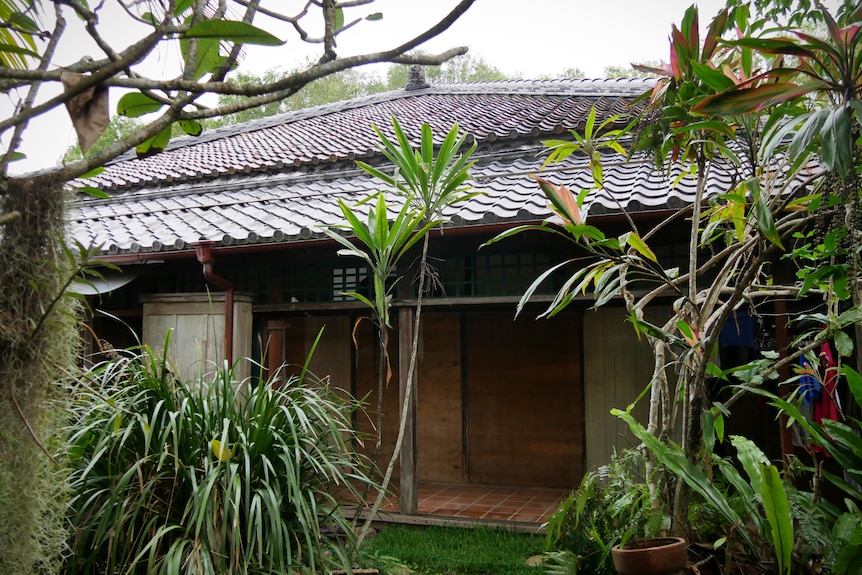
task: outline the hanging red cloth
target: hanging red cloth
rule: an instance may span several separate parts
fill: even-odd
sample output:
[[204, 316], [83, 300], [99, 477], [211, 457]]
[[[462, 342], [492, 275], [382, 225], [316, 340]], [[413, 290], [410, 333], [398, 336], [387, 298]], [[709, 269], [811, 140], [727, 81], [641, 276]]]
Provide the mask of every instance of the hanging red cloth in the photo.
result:
[[829, 343], [825, 342], [821, 346], [818, 352], [820, 372], [823, 378], [823, 384], [820, 396], [817, 400], [813, 402], [813, 421], [819, 424], [825, 419], [836, 420], [840, 420], [840, 404], [839, 404], [836, 390], [837, 376], [837, 367], [831, 347]]
[[[837, 367], [831, 347], [827, 341], [820, 348], [818, 354], [820, 371], [823, 383], [820, 396], [813, 404], [813, 413], [812, 420], [818, 424], [822, 424], [823, 420], [840, 420], [840, 406], [836, 388], [837, 379]], [[825, 449], [815, 445], [814, 450], [830, 458], [829, 454]]]

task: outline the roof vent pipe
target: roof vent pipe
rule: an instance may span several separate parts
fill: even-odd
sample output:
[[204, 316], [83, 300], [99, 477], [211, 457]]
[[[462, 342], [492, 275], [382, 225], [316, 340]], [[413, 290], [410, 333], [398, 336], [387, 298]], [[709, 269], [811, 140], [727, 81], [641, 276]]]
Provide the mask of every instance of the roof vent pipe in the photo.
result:
[[225, 315], [224, 340], [225, 358], [229, 367], [233, 365], [233, 352], [234, 296], [235, 290], [233, 285], [222, 277], [214, 273], [213, 269], [215, 261], [215, 256], [212, 249], [214, 241], [202, 241], [194, 244], [197, 259], [202, 265], [204, 278], [208, 281], [225, 290]]
[[427, 88], [431, 86], [426, 80], [426, 73], [423, 67], [419, 65], [412, 65], [408, 72], [407, 83], [404, 90], [410, 91]]

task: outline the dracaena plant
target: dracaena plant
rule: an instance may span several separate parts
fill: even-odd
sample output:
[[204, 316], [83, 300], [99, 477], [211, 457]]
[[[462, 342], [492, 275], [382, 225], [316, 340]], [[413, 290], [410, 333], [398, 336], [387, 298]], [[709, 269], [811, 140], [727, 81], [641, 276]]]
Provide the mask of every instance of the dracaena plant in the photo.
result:
[[[823, 337], [833, 337], [843, 327], [836, 324], [842, 301], [849, 300], [856, 309], [862, 305], [859, 231], [862, 227], [859, 173], [859, 141], [862, 123], [862, 6], [844, 4], [837, 20], [824, 5], [818, 3], [817, 11], [825, 26], [825, 35], [817, 35], [796, 29], [782, 30], [777, 34], [739, 39], [728, 44], [756, 51], [773, 62], [772, 66], [745, 83], [733, 86], [700, 102], [696, 109], [703, 113], [726, 116], [747, 113], [769, 114], [762, 153], [764, 163], [785, 157], [788, 161], [787, 178], [804, 170], [811, 160], [823, 167], [825, 173], [816, 180], [812, 196], [796, 207], [808, 211], [812, 225], [796, 236], [796, 243], [790, 257], [798, 266], [799, 294], [804, 296], [813, 290], [823, 294], [829, 313], [825, 319], [830, 328], [822, 331]], [[862, 326], [855, 325], [856, 346], [862, 341]], [[857, 353], [856, 371], [862, 371], [862, 354]]]
[[[764, 156], [768, 157], [785, 144], [790, 157], [794, 160], [816, 151], [827, 168], [835, 171], [841, 178], [848, 177], [853, 165], [853, 132], [862, 112], [862, 61], [862, 28], [858, 21], [862, 13], [862, 6], [845, 15], [846, 25], [840, 25], [825, 7], [818, 4], [828, 36], [822, 38], [799, 30], [776, 36], [742, 38], [727, 44], [758, 52], [771, 60], [774, 65], [743, 83], [729, 86], [720, 93], [707, 97], [694, 107], [697, 112], [713, 115], [728, 116], [770, 110], [771, 117]], [[775, 106], [786, 102], [798, 103], [802, 97], [809, 105]]]
[[693, 107], [704, 98], [716, 92], [716, 82], [729, 82], [722, 69], [733, 67], [733, 55], [719, 51], [719, 39], [728, 26], [728, 10], [724, 9], [713, 19], [702, 42], [699, 29], [699, 10], [693, 5], [686, 11], [680, 26], [673, 25], [670, 38], [669, 61], [658, 67], [635, 65], [636, 69], [656, 74], [659, 78], [649, 95], [648, 122], [643, 121], [639, 131], [638, 146], [653, 149], [657, 162], [682, 160], [692, 162], [701, 170], [706, 160], [718, 151], [730, 157], [736, 157], [726, 146], [726, 139], [733, 139], [733, 130], [724, 122], [693, 112]]
[[391, 372], [388, 348], [391, 327], [390, 314], [391, 302], [397, 279], [399, 261], [424, 234], [438, 222], [434, 221], [423, 223], [425, 213], [414, 209], [408, 200], [390, 223], [387, 204], [384, 193], [380, 192], [360, 204], [370, 204], [365, 222], [356, 213], [360, 206], [352, 208], [339, 198], [339, 206], [347, 223], [338, 227], [350, 231], [355, 237], [355, 243], [338, 233], [335, 228], [323, 231], [343, 247], [337, 253], [342, 256], [358, 257], [366, 263], [372, 279], [372, 293], [370, 297], [354, 291], [344, 294], [363, 302], [372, 311], [372, 319], [378, 331], [380, 356], [378, 380], [376, 433], [374, 460], [378, 456], [381, 446], [383, 392], [391, 378]]
[[[476, 143], [466, 147], [468, 136], [460, 132], [458, 124], [454, 124], [438, 144], [429, 125], [420, 125], [418, 146], [414, 147], [406, 133], [394, 116], [391, 121], [396, 140], [390, 140], [376, 125], [372, 127], [380, 139], [378, 149], [393, 164], [393, 172], [389, 173], [363, 162], [356, 162], [359, 167], [388, 186], [390, 191], [402, 197], [403, 207], [392, 229], [399, 228], [397, 221], [403, 218], [412, 222], [403, 231], [411, 236], [398, 251], [398, 260], [417, 240], [422, 239], [422, 250], [419, 262], [418, 297], [413, 320], [413, 332], [409, 363], [394, 450], [383, 476], [382, 486], [358, 537], [358, 544], [362, 543], [381, 504], [393, 472], [405, 434], [408, 412], [414, 387], [421, 323], [422, 304], [429, 272], [428, 266], [429, 230], [445, 221], [445, 210], [477, 195], [471, 191], [469, 170], [474, 163], [471, 157], [476, 148]], [[381, 331], [380, 347], [381, 359], [381, 372], [378, 383], [377, 436], [377, 452], [379, 452], [384, 381], [383, 360], [388, 364], [387, 335]], [[357, 233], [357, 238], [365, 245], [365, 249], [343, 250], [339, 253], [358, 256], [370, 263], [378, 259], [371, 245]], [[385, 282], [375, 282], [374, 290], [378, 317], [385, 310], [380, 306], [388, 306], [388, 292]], [[346, 205], [341, 208], [355, 230], [359, 222]], [[378, 197], [378, 205], [385, 202], [381, 192]], [[333, 236], [346, 246], [346, 240]], [[381, 294], [387, 294], [381, 302]], [[393, 261], [392, 273], [396, 269]]]

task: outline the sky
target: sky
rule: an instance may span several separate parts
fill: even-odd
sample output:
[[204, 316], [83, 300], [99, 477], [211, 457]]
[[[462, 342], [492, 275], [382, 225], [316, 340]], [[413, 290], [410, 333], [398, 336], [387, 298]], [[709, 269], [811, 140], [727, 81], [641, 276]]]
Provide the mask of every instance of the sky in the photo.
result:
[[[476, 0], [475, 4], [449, 29], [422, 48], [434, 53], [458, 46], [468, 46], [470, 51], [508, 74], [519, 74], [526, 78], [556, 75], [569, 68], [579, 68], [588, 77], [601, 77], [606, 66], [625, 66], [632, 62], [667, 59], [671, 23], [679, 23], [691, 0]], [[377, 0], [373, 5], [356, 8], [346, 14], [346, 21], [375, 12], [384, 14], [381, 21], [365, 21], [339, 36], [337, 53], [344, 56], [396, 46], [436, 23], [456, 4], [456, 0]], [[14, 163], [11, 172], [20, 173], [54, 165], [76, 140], [70, 121], [62, 112], [30, 123], [22, 149], [28, 160]], [[299, 64], [312, 54], [298, 38], [289, 36], [289, 31], [272, 24], [261, 26], [289, 41], [285, 46], [277, 48], [250, 48], [240, 69], [258, 74], [275, 67], [290, 68]], [[73, 29], [81, 24], [70, 15], [66, 41], [60, 46], [58, 65], [69, 64], [88, 54], [96, 59], [101, 56], [82, 31]], [[115, 17], [119, 23], [122, 15], [110, 10], [115, 0], [107, 0], [107, 11], [102, 17], [108, 39], [118, 49], [147, 33], [144, 29], [111, 26]], [[176, 54], [162, 50], [142, 66], [146, 74], [162, 77], [175, 75], [179, 58]], [[724, 4], [723, 0], [698, 0], [703, 28]], [[0, 96], [0, 115], [7, 118], [14, 103], [14, 95]], [[289, 6], [304, 4], [304, 0], [279, 0]], [[113, 93], [110, 101], [114, 107], [121, 94]], [[43, 96], [51, 96], [51, 90], [43, 90]]]

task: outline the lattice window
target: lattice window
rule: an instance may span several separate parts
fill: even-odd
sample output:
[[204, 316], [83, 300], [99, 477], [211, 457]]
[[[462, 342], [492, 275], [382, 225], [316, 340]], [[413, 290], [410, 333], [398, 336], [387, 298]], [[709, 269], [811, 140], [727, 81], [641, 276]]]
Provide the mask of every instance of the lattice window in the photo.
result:
[[332, 276], [332, 301], [351, 301], [355, 299], [345, 294], [345, 292], [356, 292], [367, 297], [371, 294], [373, 281], [369, 274], [369, 270], [364, 267], [346, 267], [333, 269]]
[[[434, 290], [430, 296], [452, 298], [463, 297], [504, 296], [521, 295], [537, 276], [546, 270], [551, 264], [549, 256], [542, 253], [523, 253], [519, 254], [481, 254], [458, 257], [449, 257], [432, 263], [438, 271], [443, 288]], [[547, 286], [543, 286], [539, 293], [550, 292], [555, 282], [548, 282]]]

